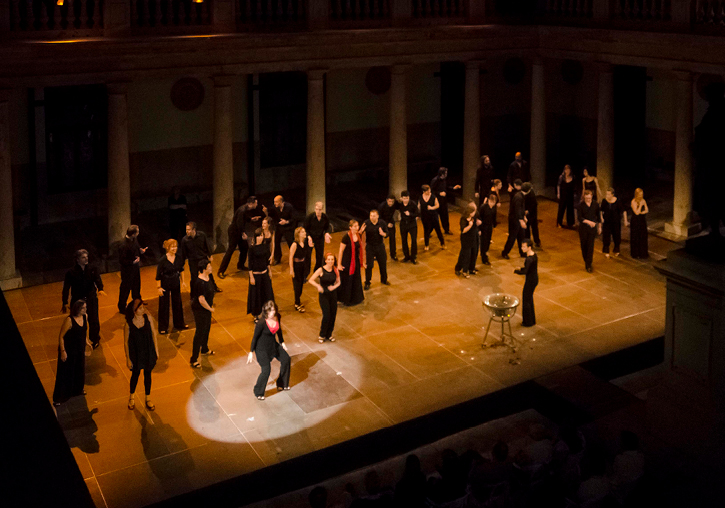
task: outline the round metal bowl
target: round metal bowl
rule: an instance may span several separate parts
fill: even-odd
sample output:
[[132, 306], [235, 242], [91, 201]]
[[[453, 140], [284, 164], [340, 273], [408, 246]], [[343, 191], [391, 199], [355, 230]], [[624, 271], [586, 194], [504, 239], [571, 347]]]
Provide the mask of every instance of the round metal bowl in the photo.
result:
[[483, 305], [493, 317], [509, 319], [515, 315], [520, 300], [516, 297], [511, 295], [501, 293], [497, 293], [486, 296], [483, 301]]

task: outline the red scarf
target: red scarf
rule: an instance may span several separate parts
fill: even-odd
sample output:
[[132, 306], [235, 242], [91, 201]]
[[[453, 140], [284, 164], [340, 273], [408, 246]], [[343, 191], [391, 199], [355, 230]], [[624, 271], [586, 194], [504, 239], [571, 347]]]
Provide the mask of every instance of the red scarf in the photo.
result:
[[354, 239], [353, 241], [353, 236], [351, 230], [348, 233], [350, 239], [351, 247], [351, 260], [349, 270], [349, 275], [354, 275], [356, 268], [356, 247]]

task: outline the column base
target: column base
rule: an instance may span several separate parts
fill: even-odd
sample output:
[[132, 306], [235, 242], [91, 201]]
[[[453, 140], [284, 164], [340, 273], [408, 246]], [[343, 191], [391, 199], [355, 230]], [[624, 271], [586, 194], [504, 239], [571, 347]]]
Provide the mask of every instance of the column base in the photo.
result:
[[677, 224], [671, 221], [665, 223], [665, 232], [671, 234], [679, 236], [685, 238], [698, 234], [701, 230], [701, 224], [699, 223], [690, 224], [690, 223]]
[[0, 279], [0, 290], [5, 291], [21, 288], [22, 286], [22, 278], [19, 271], [16, 271], [15, 276], [5, 279]]

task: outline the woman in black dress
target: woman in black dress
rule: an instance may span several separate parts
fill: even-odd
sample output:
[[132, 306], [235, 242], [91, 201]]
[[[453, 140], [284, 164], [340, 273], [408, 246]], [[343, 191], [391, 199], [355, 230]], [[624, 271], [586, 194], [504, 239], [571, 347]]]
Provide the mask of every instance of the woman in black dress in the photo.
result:
[[264, 243], [270, 246], [270, 265], [273, 259], [274, 253], [274, 237], [275, 233], [273, 227], [273, 220], [269, 217], [265, 217], [262, 221], [262, 228], [264, 236]]
[[147, 409], [154, 411], [155, 405], [150, 401], [151, 379], [151, 374], [159, 355], [156, 335], [153, 330], [152, 321], [146, 310], [146, 303], [139, 299], [135, 299], [127, 305], [126, 314], [126, 323], [124, 327], [124, 342], [127, 365], [132, 372], [130, 383], [130, 394], [128, 404], [128, 409], [133, 410], [135, 406], [134, 395], [141, 370], [144, 372], [145, 404]]
[[184, 321], [183, 309], [180, 291], [182, 286], [187, 287], [183, 277], [184, 261], [182, 257], [177, 255], [178, 245], [176, 240], [170, 239], [163, 243], [166, 254], [158, 264], [156, 276], [159, 299], [159, 311], [158, 332], [165, 335], [168, 331], [169, 319], [169, 304], [171, 300], [174, 328], [180, 330], [189, 328]]
[[461, 244], [461, 248], [455, 270], [455, 275], [462, 275], [466, 278], [469, 278], [469, 270], [472, 259], [475, 273], [475, 262], [477, 255], [478, 230], [477, 219], [477, 210], [475, 204], [470, 203], [461, 217], [460, 223], [461, 237], [460, 235]]
[[558, 208], [557, 217], [557, 227], [562, 228], [564, 216], [566, 214], [567, 228], [573, 228], [575, 223], [574, 204], [574, 199], [576, 183], [569, 164], [565, 165], [563, 173], [560, 175], [557, 187]]
[[584, 192], [588, 190], [592, 192], [593, 198], [597, 203], [602, 200], [602, 193], [598, 181], [597, 177], [591, 174], [590, 173], [587, 167], [583, 167], [582, 192], [582, 199], [583, 201]]
[[207, 259], [203, 259], [198, 262], [198, 278], [192, 282], [191, 298], [192, 302], [192, 310], [194, 315], [196, 326], [195, 334], [193, 339], [192, 354], [190, 362], [192, 368], [200, 368], [201, 364], [198, 360], [199, 354], [210, 356], [216, 353], [208, 348], [208, 342], [211, 325], [212, 315], [214, 311], [213, 302], [214, 296], [216, 292], [216, 286], [212, 277], [212, 267], [211, 262]]
[[531, 240], [525, 239], [522, 243], [522, 249], [526, 255], [524, 267], [513, 271], [517, 274], [526, 276], [522, 298], [522, 318], [523, 316], [522, 326], [529, 327], [536, 324], [533, 294], [535, 289], [538, 284], [538, 259], [532, 247]]
[[289, 271], [293, 284], [295, 304], [295, 310], [301, 313], [305, 313], [305, 309], [301, 302], [300, 298], [307, 275], [308, 260], [309, 261], [312, 248], [309, 244], [309, 240], [306, 231], [303, 227], [297, 227], [294, 233], [294, 243], [290, 246], [289, 259]]
[[264, 233], [261, 227], [254, 231], [254, 243], [249, 249], [248, 257], [249, 275], [249, 282], [247, 306], [247, 314], [251, 314], [256, 322], [264, 304], [269, 301], [273, 301], [274, 297], [269, 269], [271, 252], [269, 244], [264, 241]]
[[289, 382], [290, 376], [290, 358], [288, 354], [281, 327], [281, 317], [274, 301], [268, 301], [264, 305], [257, 320], [247, 361], [247, 365], [253, 361], [255, 352], [261, 371], [253, 391], [258, 400], [265, 400], [265, 390], [271, 370], [271, 360], [276, 357], [280, 362], [280, 372], [277, 381], [277, 391], [290, 390]]
[[341, 280], [341, 287], [339, 291], [338, 300], [346, 306], [351, 306], [361, 303], [364, 299], [364, 295], [361, 276], [362, 268], [363, 251], [361, 235], [359, 235], [359, 223], [355, 220], [349, 221], [349, 232], [342, 238], [339, 251], [337, 268], [340, 274]]
[[432, 232], [435, 231], [439, 240], [442, 249], [446, 248], [444, 238], [441, 229], [438, 212], [440, 205], [437, 198], [433, 194], [429, 185], [422, 185], [422, 194], [419, 202], [424, 230], [424, 239], [425, 251], [429, 251], [429, 242]]
[[78, 300], [72, 304], [70, 315], [64, 320], [60, 330], [56, 379], [53, 395], [53, 405], [58, 406], [72, 397], [85, 394], [84, 386], [85, 378], [85, 353], [87, 345], [92, 348], [89, 338], [89, 334], [87, 319], [87, 306], [85, 300]]
[[630, 241], [631, 257], [637, 259], [645, 259], [649, 257], [648, 250], [648, 237], [647, 222], [648, 206], [643, 196], [643, 190], [640, 188], [636, 188], [634, 198], [631, 202], [631, 207], [632, 215], [630, 227]]
[[310, 284], [317, 288], [319, 295], [319, 302], [322, 313], [322, 319], [320, 333], [318, 338], [318, 342], [323, 343], [326, 339], [333, 343], [335, 339], [332, 335], [335, 323], [337, 311], [337, 303], [338, 299], [337, 290], [341, 283], [340, 273], [336, 267], [336, 259], [332, 253], [325, 253], [325, 264], [314, 272], [309, 280]]

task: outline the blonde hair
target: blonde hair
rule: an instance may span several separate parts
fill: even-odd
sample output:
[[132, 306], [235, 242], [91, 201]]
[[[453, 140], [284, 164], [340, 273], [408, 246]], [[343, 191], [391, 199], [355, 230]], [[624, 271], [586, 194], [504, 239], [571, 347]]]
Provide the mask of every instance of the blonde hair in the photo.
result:
[[169, 252], [172, 247], [177, 246], [178, 246], [178, 244], [177, 240], [173, 239], [169, 239], [163, 242], [163, 247], [166, 252]]
[[297, 227], [294, 232], [294, 241], [298, 243], [300, 243], [301, 242], [300, 235], [301, 232], [304, 231], [304, 227], [300, 227]]
[[644, 194], [643, 189], [639, 188], [636, 188], [634, 192], [634, 200], [638, 201], [638, 202], [644, 199]]

